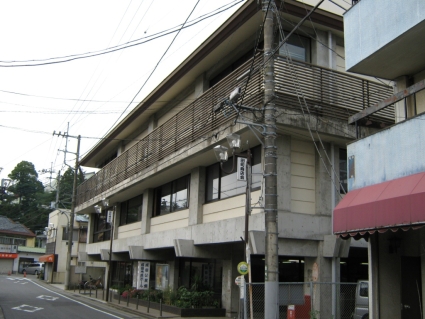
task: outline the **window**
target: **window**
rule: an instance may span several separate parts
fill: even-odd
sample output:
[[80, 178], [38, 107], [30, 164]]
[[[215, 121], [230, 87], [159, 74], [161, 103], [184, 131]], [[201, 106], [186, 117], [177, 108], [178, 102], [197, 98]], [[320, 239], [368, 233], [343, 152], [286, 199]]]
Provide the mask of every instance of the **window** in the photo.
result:
[[153, 216], [158, 216], [163, 215], [185, 209], [189, 207], [188, 199], [189, 191], [190, 175], [187, 175], [171, 182], [163, 185], [155, 189], [154, 212]]
[[[292, 34], [289, 38], [285, 44], [279, 49], [279, 55], [287, 57], [289, 52], [290, 58], [296, 60], [306, 62], [310, 62], [310, 39], [296, 34]], [[283, 41], [281, 38], [279, 42]]]
[[99, 242], [109, 240], [111, 235], [111, 226], [110, 224], [106, 222], [107, 216], [107, 210], [109, 209], [103, 209], [101, 213], [102, 214], [95, 214], [94, 217], [94, 227], [93, 238], [93, 242]]
[[[70, 230], [66, 228], [68, 227], [63, 227], [62, 236], [62, 240], [68, 240], [69, 238], [69, 236]], [[79, 230], [77, 229], [73, 229], [73, 234], [72, 241], [76, 241], [78, 240], [78, 236]]]
[[120, 222], [120, 226], [133, 223], [136, 222], [141, 221], [142, 213], [143, 196], [139, 195], [127, 201], [121, 203]]
[[[229, 174], [225, 173], [220, 167], [220, 163], [216, 163], [206, 168], [207, 170], [206, 201], [209, 202], [226, 198], [242, 194], [246, 192], [246, 181], [237, 181], [236, 172]], [[261, 145], [251, 149], [252, 157], [252, 180], [251, 189], [256, 189], [260, 188], [262, 179], [261, 154]], [[232, 170], [233, 160], [231, 156], [223, 165], [224, 170], [228, 171]]]
[[347, 150], [345, 149], [339, 149], [339, 171], [340, 189], [340, 193], [342, 194], [346, 194], [344, 193], [348, 192], [347, 185]]
[[79, 243], [87, 243], [87, 228], [84, 227], [79, 229], [80, 234], [79, 235]]

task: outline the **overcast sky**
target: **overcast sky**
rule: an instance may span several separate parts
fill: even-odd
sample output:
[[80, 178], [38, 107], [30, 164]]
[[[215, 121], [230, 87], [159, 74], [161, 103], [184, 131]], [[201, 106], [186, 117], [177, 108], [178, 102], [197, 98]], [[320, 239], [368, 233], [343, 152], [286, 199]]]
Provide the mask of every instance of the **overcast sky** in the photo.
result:
[[[85, 153], [108, 131], [118, 118], [122, 118], [176, 67], [239, 7], [243, 2], [236, 0], [190, 0], [178, 1], [172, 0], [104, 1], [38, 1], [0, 0], [0, 165], [3, 169], [0, 178], [5, 178], [22, 159], [33, 163], [37, 171], [54, 169], [54, 178], [58, 171], [64, 167], [64, 152], [65, 138], [51, 135], [55, 132], [65, 132], [69, 122], [69, 136], [81, 135], [81, 155]], [[181, 26], [190, 14], [189, 21], [204, 19], [193, 26], [181, 31], [151, 78], [145, 83], [149, 75], [177, 33], [159, 37], [158, 33]], [[113, 53], [97, 55], [105, 49], [128, 43], [137, 44]], [[60, 63], [50, 63], [65, 60], [70, 56], [80, 57], [94, 51], [97, 56]], [[76, 140], [70, 138], [67, 147], [70, 152], [76, 153]], [[75, 156], [69, 153], [66, 158], [68, 164], [74, 166]], [[40, 174], [40, 179], [46, 181], [50, 174]], [[220, 7], [223, 12], [213, 15]], [[136, 96], [134, 104], [129, 102]]]

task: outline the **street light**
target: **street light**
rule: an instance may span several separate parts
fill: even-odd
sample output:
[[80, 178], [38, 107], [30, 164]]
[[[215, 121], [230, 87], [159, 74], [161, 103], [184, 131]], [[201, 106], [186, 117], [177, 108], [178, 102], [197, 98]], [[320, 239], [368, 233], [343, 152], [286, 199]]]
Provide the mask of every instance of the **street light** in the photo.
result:
[[[232, 168], [230, 171], [226, 171], [223, 167], [223, 163], [228, 160], [228, 156], [227, 152], [228, 148], [220, 145], [213, 148], [218, 162], [220, 162], [220, 166], [223, 171], [228, 174], [234, 173], [237, 168], [238, 172], [238, 179], [247, 181], [246, 188], [245, 217], [245, 227], [244, 240], [246, 248], [245, 251], [245, 259], [248, 265], [249, 273], [248, 271], [249, 281], [247, 282], [251, 283], [250, 251], [249, 244], [248, 227], [249, 229], [249, 217], [251, 210], [251, 152], [249, 148], [245, 154], [239, 153], [235, 153], [236, 148], [240, 148], [241, 142], [240, 135], [233, 133], [227, 136], [228, 143], [232, 150], [233, 159], [232, 162]], [[252, 306], [252, 287], [249, 285], [250, 297], [251, 318], [253, 313]], [[238, 164], [236, 168], [236, 158], [238, 156]], [[244, 312], [246, 317], [246, 309]]]

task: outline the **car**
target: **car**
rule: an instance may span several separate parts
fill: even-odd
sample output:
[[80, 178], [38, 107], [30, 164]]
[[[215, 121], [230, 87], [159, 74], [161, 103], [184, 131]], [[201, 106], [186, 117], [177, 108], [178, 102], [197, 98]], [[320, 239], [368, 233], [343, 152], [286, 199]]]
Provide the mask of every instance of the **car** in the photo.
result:
[[359, 280], [357, 283], [356, 292], [355, 309], [353, 317], [353, 319], [368, 319], [369, 317], [369, 284], [367, 280]]
[[26, 274], [32, 274], [37, 275], [44, 271], [44, 263], [38, 262], [39, 263], [35, 262], [37, 263], [32, 263], [27, 265], [27, 266], [23, 268], [22, 272], [26, 272]]

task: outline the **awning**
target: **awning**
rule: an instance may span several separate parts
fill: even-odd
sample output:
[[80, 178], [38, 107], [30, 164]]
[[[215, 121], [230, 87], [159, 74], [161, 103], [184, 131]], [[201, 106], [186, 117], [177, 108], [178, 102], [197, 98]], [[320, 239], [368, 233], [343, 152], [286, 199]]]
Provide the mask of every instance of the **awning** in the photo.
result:
[[0, 253], [0, 259], [14, 259], [18, 257], [18, 254], [14, 253]]
[[46, 262], [53, 263], [54, 261], [54, 255], [52, 254], [48, 254], [50, 255], [44, 255], [39, 257], [39, 261], [42, 262]]
[[386, 231], [390, 229], [394, 231], [401, 229], [406, 230], [412, 228], [416, 228], [425, 225], [425, 172], [424, 172], [369, 186], [351, 191], [347, 193], [334, 210], [333, 219], [333, 233], [342, 236], [356, 236], [363, 235], [377, 231], [382, 232]]

